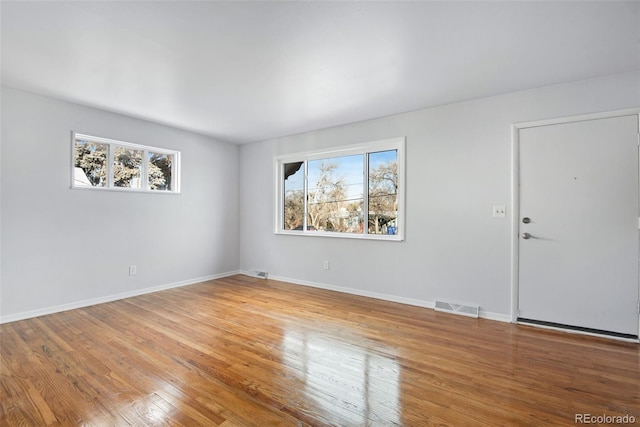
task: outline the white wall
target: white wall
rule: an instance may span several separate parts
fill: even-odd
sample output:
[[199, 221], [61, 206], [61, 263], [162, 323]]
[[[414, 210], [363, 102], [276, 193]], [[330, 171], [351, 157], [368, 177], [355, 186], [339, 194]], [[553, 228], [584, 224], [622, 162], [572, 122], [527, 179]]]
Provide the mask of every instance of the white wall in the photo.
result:
[[[51, 311], [230, 273], [239, 270], [267, 270], [271, 277], [429, 306], [436, 297], [480, 304], [485, 316], [506, 319], [510, 311], [510, 220], [492, 218], [492, 205], [510, 205], [511, 123], [640, 106], [640, 75], [628, 74], [499, 96], [392, 116], [238, 147], [195, 134], [115, 114], [10, 89], [2, 89], [0, 233], [0, 321], [7, 321]], [[273, 235], [273, 155], [283, 154], [406, 135], [407, 139], [407, 233], [405, 242], [370, 241]], [[70, 190], [70, 131], [182, 150], [182, 195], [172, 195]], [[137, 264], [138, 275], [128, 276], [128, 265]], [[322, 261], [331, 261], [331, 270], [323, 270]]]
[[[0, 313], [4, 321], [125, 295], [139, 293], [145, 289], [168, 286], [237, 271], [239, 256], [238, 231], [238, 209], [239, 147], [202, 136], [107, 112], [4, 88], [2, 92], [1, 235], [1, 278]], [[182, 154], [182, 195], [128, 193], [70, 189], [71, 130], [87, 134], [147, 145], [180, 150]], [[129, 264], [137, 265], [137, 276], [128, 276]]]
[[[492, 218], [492, 205], [511, 205], [511, 124], [521, 122], [640, 106], [640, 75], [633, 73], [521, 92], [428, 109], [242, 146], [240, 156], [241, 171], [240, 194], [241, 229], [240, 236], [241, 253], [240, 268], [245, 271], [266, 270], [270, 275], [302, 283], [429, 306], [437, 298], [479, 304], [485, 317], [508, 319], [510, 314], [511, 220]], [[388, 242], [278, 235], [273, 234], [274, 209], [272, 156], [400, 136], [407, 137], [407, 193], [406, 242]], [[327, 271], [322, 268], [324, 259], [330, 261], [331, 269]]]

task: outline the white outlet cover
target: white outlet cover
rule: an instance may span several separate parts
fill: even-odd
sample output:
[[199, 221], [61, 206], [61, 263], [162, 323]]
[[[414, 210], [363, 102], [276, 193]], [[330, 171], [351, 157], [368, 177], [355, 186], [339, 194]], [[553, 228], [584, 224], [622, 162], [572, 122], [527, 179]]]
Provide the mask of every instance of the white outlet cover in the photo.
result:
[[493, 217], [503, 218], [506, 217], [506, 206], [496, 205], [494, 205], [493, 208]]

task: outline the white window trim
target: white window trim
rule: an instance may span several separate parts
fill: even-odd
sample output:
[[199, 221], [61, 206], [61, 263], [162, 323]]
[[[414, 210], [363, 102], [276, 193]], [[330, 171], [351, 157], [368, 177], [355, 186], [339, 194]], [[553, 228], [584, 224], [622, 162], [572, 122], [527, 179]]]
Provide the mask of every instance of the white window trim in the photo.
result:
[[[405, 153], [406, 137], [395, 138], [337, 147], [321, 151], [315, 150], [275, 156], [273, 161], [275, 198], [274, 233], [280, 235], [306, 236], [313, 237], [331, 237], [355, 239], [394, 241], [404, 241], [406, 224], [405, 217], [405, 193], [406, 189], [405, 176]], [[398, 233], [393, 235], [381, 235], [364, 233], [360, 234], [322, 231], [307, 231], [303, 225], [303, 230], [283, 230], [284, 179], [283, 174], [283, 164], [297, 162], [304, 162], [304, 189], [306, 195], [307, 189], [307, 161], [344, 156], [364, 154], [366, 164], [366, 154], [397, 149], [398, 183], [398, 192], [397, 196], [398, 214], [396, 221], [398, 225]], [[364, 200], [365, 216], [368, 212], [368, 198], [364, 192]], [[304, 211], [305, 225], [307, 214], [307, 203], [305, 203]], [[366, 188], [366, 184], [363, 184], [363, 192]], [[368, 183], [368, 178], [363, 181]], [[368, 169], [365, 164], [365, 172]]]
[[[180, 168], [181, 160], [179, 151], [110, 139], [72, 132], [71, 145], [71, 160], [70, 165], [71, 189], [78, 190], [107, 191], [161, 194], [180, 194]], [[78, 139], [108, 145], [107, 162], [107, 187], [81, 186], [75, 186], [75, 144]], [[114, 160], [114, 146], [125, 147], [143, 151], [143, 158], [141, 176], [142, 183], [141, 188], [115, 187], [114, 182], [113, 166]], [[152, 190], [148, 188], [148, 164], [147, 160], [149, 152], [171, 155], [175, 156], [172, 164], [171, 177], [173, 190]]]

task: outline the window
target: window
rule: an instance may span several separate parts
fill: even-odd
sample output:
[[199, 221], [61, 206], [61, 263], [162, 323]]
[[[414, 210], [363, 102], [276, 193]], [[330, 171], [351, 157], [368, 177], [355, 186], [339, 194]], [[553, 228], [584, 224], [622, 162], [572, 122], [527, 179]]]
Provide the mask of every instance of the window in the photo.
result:
[[380, 141], [354, 146], [343, 147], [328, 151], [279, 156], [274, 159], [276, 178], [276, 233], [284, 234], [364, 238], [391, 240], [403, 240], [404, 236], [404, 137]]
[[180, 152], [128, 143], [74, 133], [72, 144], [72, 188], [83, 188], [142, 191], [169, 193], [179, 193], [179, 168]]

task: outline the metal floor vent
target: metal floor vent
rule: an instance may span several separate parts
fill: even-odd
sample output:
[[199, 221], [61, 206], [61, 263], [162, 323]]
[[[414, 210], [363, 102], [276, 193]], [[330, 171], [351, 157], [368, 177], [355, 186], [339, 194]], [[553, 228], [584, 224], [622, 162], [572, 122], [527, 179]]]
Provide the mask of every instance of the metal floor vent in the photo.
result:
[[446, 301], [440, 300], [436, 300], [434, 309], [437, 311], [446, 312], [461, 315], [477, 318], [479, 317], [479, 306], [475, 305], [468, 305], [458, 304]]
[[267, 279], [268, 277], [268, 272], [262, 271], [255, 271], [257, 279], [258, 278]]

